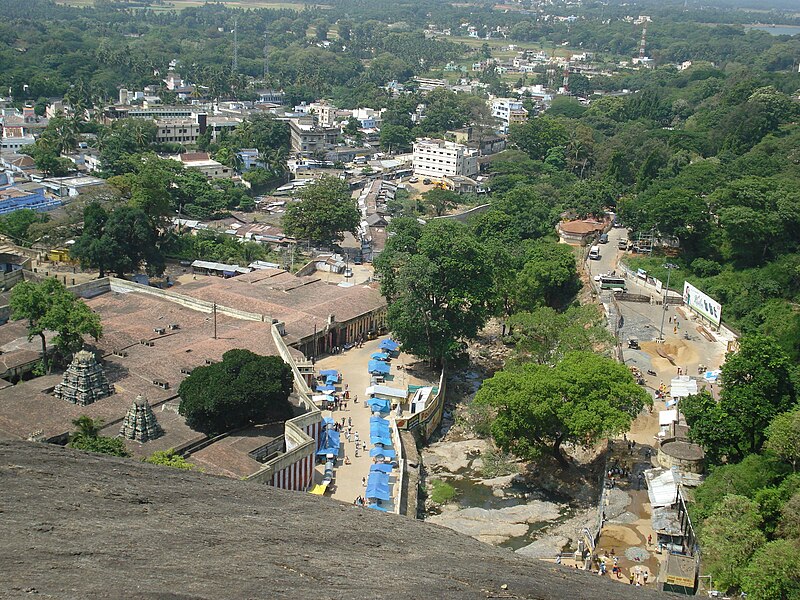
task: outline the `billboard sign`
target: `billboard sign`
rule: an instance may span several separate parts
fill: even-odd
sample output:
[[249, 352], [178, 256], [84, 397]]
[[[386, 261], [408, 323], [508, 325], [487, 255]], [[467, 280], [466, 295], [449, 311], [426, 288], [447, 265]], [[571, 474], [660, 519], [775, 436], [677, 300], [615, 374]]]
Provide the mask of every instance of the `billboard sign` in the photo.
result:
[[686, 281], [684, 284], [683, 297], [684, 304], [702, 317], [708, 320], [714, 324], [719, 326], [721, 319], [721, 305], [711, 298]]

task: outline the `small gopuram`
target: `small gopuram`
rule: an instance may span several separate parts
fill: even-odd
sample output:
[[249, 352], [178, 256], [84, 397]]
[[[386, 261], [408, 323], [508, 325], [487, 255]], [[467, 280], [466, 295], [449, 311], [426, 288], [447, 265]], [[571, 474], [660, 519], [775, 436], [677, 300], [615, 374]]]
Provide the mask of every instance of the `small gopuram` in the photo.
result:
[[113, 391], [102, 368], [96, 361], [93, 353], [83, 350], [76, 353], [72, 362], [65, 372], [61, 383], [55, 386], [54, 393], [56, 397], [64, 399], [71, 403], [83, 406], [91, 404], [102, 398], [111, 395]]
[[165, 433], [158, 423], [151, 407], [148, 401], [143, 396], [139, 395], [129, 409], [123, 421], [120, 433], [124, 438], [138, 441], [144, 443], [148, 441], [159, 437]]

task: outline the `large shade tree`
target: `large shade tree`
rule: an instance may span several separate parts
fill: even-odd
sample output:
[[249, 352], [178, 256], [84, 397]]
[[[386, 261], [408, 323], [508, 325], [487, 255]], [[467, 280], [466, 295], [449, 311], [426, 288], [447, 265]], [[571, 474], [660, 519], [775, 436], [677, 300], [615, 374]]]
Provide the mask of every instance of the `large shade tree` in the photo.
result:
[[343, 240], [343, 232], [355, 232], [360, 216], [355, 203], [345, 182], [333, 176], [324, 176], [315, 182], [305, 187], [298, 193], [299, 201], [289, 204], [283, 217], [283, 225], [286, 233], [299, 239], [309, 240], [324, 246], [330, 246]]
[[12, 290], [10, 298], [11, 314], [12, 319], [23, 319], [27, 321], [28, 339], [39, 337], [41, 341], [44, 371], [49, 371], [46, 332], [51, 331], [57, 334], [52, 343], [65, 359], [82, 348], [84, 335], [91, 335], [96, 341], [103, 334], [99, 316], [55, 278], [49, 278], [39, 283], [25, 281], [16, 285]]
[[475, 398], [475, 403], [489, 405], [497, 412], [491, 427], [492, 435], [499, 446], [522, 457], [533, 458], [548, 450], [565, 468], [569, 464], [561, 449], [564, 444], [590, 446], [602, 438], [621, 433], [628, 429], [633, 419], [652, 399], [635, 381], [627, 368], [613, 360], [588, 352], [569, 352], [554, 366], [529, 363], [508, 367], [484, 381]]
[[292, 369], [278, 356], [260, 356], [248, 350], [236, 349], [223, 354], [222, 361], [211, 365], [198, 367], [181, 383], [178, 392], [180, 398], [179, 413], [185, 417], [188, 425], [196, 430], [211, 434], [223, 433], [242, 426], [285, 420], [293, 416], [292, 406], [288, 399], [293, 387]]
[[375, 268], [383, 275], [382, 291], [389, 301], [388, 320], [390, 328], [404, 349], [437, 365], [457, 354], [462, 341], [474, 337], [485, 323], [489, 313], [488, 307], [492, 292], [492, 266], [488, 264], [484, 250], [466, 226], [452, 220], [436, 220], [420, 228], [410, 220], [403, 220], [397, 229], [398, 235], [391, 237]]

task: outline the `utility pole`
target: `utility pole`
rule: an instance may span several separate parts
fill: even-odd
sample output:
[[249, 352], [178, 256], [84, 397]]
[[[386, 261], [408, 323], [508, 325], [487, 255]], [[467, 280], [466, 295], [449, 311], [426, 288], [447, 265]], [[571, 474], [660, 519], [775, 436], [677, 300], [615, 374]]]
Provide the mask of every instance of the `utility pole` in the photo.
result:
[[213, 315], [213, 339], [217, 340], [217, 307], [216, 303], [213, 303], [212, 309]]
[[662, 305], [662, 317], [661, 321], [659, 337], [659, 341], [664, 341], [663, 332], [663, 328], [667, 305], [667, 300], [669, 292], [669, 287], [671, 272], [673, 269], [677, 269], [679, 267], [676, 265], [671, 263], [667, 263], [663, 266], [668, 270], [668, 275], [666, 287], [664, 291], [664, 295]]

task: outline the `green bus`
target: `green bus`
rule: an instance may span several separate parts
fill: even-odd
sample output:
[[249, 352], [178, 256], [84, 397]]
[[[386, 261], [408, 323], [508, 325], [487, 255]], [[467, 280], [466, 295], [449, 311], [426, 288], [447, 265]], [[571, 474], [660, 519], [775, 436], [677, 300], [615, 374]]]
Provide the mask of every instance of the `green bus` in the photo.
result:
[[611, 290], [616, 289], [625, 291], [626, 287], [626, 283], [624, 278], [619, 277], [605, 276], [601, 276], [600, 282], [601, 284], [601, 289]]

